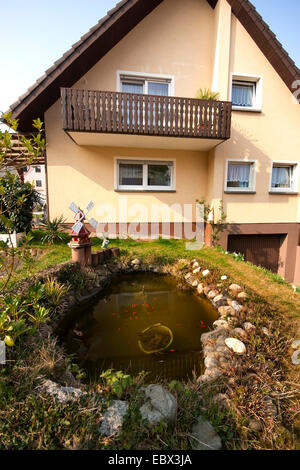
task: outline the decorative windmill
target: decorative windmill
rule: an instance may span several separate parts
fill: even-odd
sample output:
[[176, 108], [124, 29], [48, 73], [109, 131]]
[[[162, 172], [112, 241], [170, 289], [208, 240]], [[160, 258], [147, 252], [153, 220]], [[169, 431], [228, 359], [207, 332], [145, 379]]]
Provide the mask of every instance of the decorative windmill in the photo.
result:
[[[71, 203], [69, 207], [75, 214], [75, 218], [76, 222], [72, 229], [73, 230], [71, 234], [72, 239], [71, 244], [74, 245], [84, 245], [90, 243], [90, 237], [89, 239], [90, 234], [89, 230], [85, 227], [84, 223], [89, 213], [94, 207], [94, 203], [91, 201], [87, 206], [85, 212], [81, 209], [75, 203]], [[92, 226], [92, 227], [96, 229], [99, 223], [93, 218], [86, 221]]]

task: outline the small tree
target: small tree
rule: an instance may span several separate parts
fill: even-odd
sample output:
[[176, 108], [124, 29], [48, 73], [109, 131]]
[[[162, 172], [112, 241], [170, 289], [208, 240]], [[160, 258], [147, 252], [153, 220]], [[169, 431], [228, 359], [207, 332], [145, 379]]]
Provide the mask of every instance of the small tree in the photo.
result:
[[204, 197], [203, 199], [195, 201], [199, 204], [203, 206], [203, 214], [204, 222], [210, 225], [211, 229], [212, 245], [215, 246], [217, 245], [220, 239], [221, 233], [227, 228], [228, 224], [226, 221], [227, 219], [227, 215], [224, 209], [223, 199], [220, 203], [217, 217], [215, 213], [215, 209], [210, 206], [206, 201]]
[[35, 204], [40, 202], [40, 197], [37, 191], [32, 186], [30, 183], [25, 183], [17, 176], [7, 172], [4, 177], [0, 178], [0, 208], [1, 214], [5, 214], [5, 217], [9, 219], [10, 223], [8, 225], [6, 220], [0, 220], [0, 232], [5, 233], [10, 233], [11, 231], [28, 233], [31, 227], [33, 216], [33, 209]]
[[[28, 231], [32, 219], [29, 213], [32, 208], [31, 206], [37, 201], [37, 196], [33, 187], [29, 183], [25, 184], [10, 170], [14, 169], [19, 173], [21, 168], [27, 165], [31, 165], [35, 160], [43, 154], [45, 147], [45, 140], [42, 135], [43, 125], [40, 119], [33, 120], [33, 123], [36, 133], [28, 137], [16, 133], [18, 126], [18, 120], [12, 119], [11, 113], [3, 113], [0, 118], [0, 123], [7, 125], [14, 133], [7, 131], [9, 130], [0, 131], [0, 174], [3, 175], [0, 181], [0, 220], [1, 230], [8, 233], [10, 243], [0, 242], [0, 271], [6, 271], [6, 280], [1, 289], [0, 293], [5, 292], [16, 265], [16, 258], [22, 258], [24, 250], [13, 249], [11, 236], [14, 231], [24, 230]], [[21, 150], [18, 144], [18, 152], [14, 152], [17, 143], [21, 143]], [[14, 138], [17, 134], [18, 140]]]

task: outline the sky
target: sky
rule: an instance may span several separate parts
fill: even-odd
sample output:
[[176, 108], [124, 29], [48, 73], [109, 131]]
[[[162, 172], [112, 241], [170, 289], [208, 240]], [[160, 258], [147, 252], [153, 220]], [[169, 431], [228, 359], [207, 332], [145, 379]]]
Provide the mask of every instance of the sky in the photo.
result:
[[[14, 0], [11, 4], [5, 0], [0, 0], [0, 23], [1, 45], [0, 72], [0, 111], [6, 111], [10, 105], [14, 102], [59, 58], [108, 11], [115, 6], [118, 0], [63, 0]], [[252, 0], [252, 2], [296, 63], [300, 67], [300, 43], [298, 34], [300, 11], [300, 0]]]

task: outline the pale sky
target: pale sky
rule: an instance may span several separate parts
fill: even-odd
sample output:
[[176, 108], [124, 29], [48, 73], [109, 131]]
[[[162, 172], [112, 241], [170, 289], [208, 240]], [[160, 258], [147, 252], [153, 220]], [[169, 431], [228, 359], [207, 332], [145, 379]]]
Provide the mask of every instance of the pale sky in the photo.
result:
[[[0, 65], [0, 111], [4, 111], [26, 91], [63, 53], [105, 15], [107, 11], [115, 6], [116, 0], [52, 0], [15, 0], [10, 3], [5, 0], [0, 0], [1, 60]], [[252, 0], [257, 9], [283, 44], [294, 61], [300, 66], [300, 54], [298, 26], [300, 15], [300, 0]]]

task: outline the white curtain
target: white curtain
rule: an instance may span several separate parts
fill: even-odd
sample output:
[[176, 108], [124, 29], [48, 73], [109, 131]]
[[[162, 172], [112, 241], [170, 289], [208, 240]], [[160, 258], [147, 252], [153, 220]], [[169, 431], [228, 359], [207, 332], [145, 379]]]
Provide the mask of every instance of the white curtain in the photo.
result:
[[142, 185], [143, 183], [143, 167], [142, 165], [134, 164], [120, 164], [119, 167], [119, 184], [124, 186], [129, 185]]
[[168, 96], [169, 94], [169, 86], [167, 83], [153, 82], [149, 82], [148, 85], [148, 94], [152, 95], [163, 96]]
[[247, 187], [249, 186], [250, 178], [250, 165], [244, 164], [229, 164], [228, 169], [228, 178], [227, 176], [228, 183], [240, 183], [241, 188], [242, 187]]
[[137, 84], [132, 83], [122, 82], [122, 92], [127, 93], [132, 93], [139, 94], [139, 93], [143, 94], [143, 90], [144, 88], [142, 83], [135, 83]]
[[241, 106], [248, 107], [252, 106], [253, 102], [253, 86], [251, 85], [243, 85], [233, 84], [232, 95], [232, 102], [234, 106]]
[[289, 187], [290, 185], [290, 171], [291, 171], [290, 167], [273, 167], [272, 178], [272, 187]]

